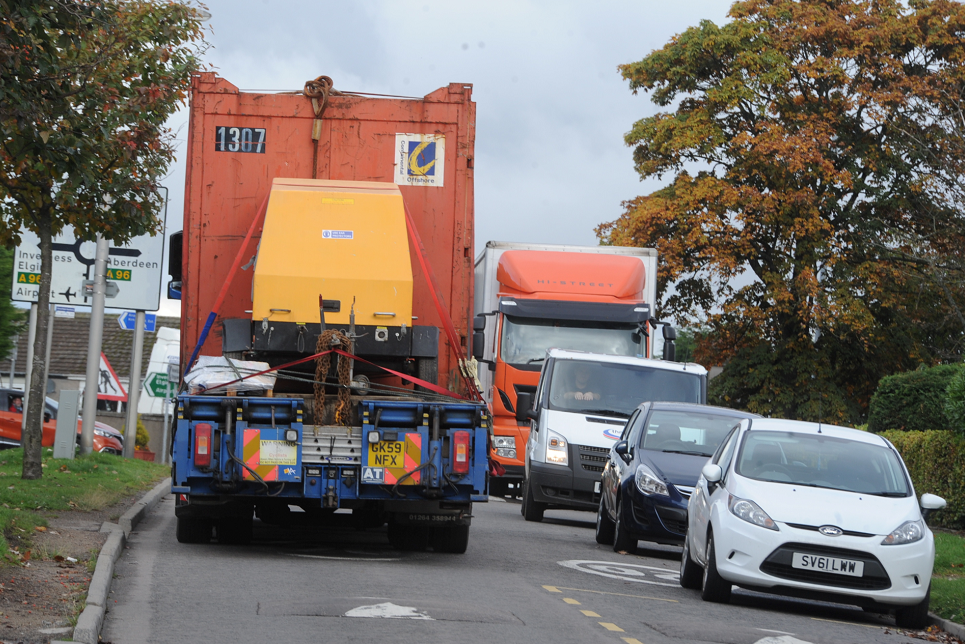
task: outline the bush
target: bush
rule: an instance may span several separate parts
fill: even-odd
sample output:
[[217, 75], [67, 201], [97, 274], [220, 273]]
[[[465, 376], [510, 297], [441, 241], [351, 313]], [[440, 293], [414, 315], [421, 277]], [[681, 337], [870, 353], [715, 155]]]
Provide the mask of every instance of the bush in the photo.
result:
[[947, 397], [945, 411], [951, 425], [951, 429], [955, 430], [961, 435], [965, 435], [965, 367], [959, 370], [958, 375], [953, 377], [947, 389]]
[[917, 494], [932, 493], [944, 498], [949, 505], [929, 518], [929, 524], [958, 529], [965, 527], [965, 438], [952, 431], [909, 431], [891, 430], [881, 434], [894, 444], [906, 463]]
[[948, 388], [953, 378], [962, 371], [961, 365], [943, 365], [935, 367], [897, 374], [882, 378], [870, 402], [868, 429], [877, 433], [887, 430], [924, 431], [934, 429], [949, 429], [951, 424], [945, 412]]
[[144, 450], [148, 449], [148, 444], [150, 439], [150, 435], [139, 415], [138, 415], [136, 429], [135, 448], [139, 450]]

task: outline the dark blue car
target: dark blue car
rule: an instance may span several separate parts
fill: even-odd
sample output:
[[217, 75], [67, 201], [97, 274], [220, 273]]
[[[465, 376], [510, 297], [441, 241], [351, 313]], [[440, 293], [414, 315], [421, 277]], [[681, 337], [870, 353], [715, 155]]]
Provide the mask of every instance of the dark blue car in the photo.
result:
[[613, 546], [614, 551], [633, 552], [639, 539], [665, 544], [682, 544], [687, 530], [687, 505], [702, 468], [732, 428], [745, 418], [758, 418], [756, 415], [731, 409], [695, 404], [664, 402], [647, 402], [640, 405], [629, 418], [620, 439], [612, 448], [602, 475], [600, 502], [597, 516], [596, 539], [598, 543]]

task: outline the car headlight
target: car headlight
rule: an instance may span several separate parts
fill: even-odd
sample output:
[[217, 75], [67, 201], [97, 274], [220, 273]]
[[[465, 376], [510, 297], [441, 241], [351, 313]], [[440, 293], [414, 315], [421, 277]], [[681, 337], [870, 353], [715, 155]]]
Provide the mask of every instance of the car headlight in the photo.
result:
[[654, 471], [644, 464], [639, 464], [635, 473], [635, 483], [637, 487], [642, 493], [650, 495], [661, 495], [668, 496], [668, 489], [666, 484], [658, 478]]
[[109, 438], [113, 436], [114, 435], [110, 433], [101, 429], [95, 427], [94, 430], [94, 434], [102, 437]]
[[916, 542], [922, 539], [924, 535], [924, 526], [920, 519], [915, 521], [907, 521], [890, 533], [881, 543], [883, 545], [898, 545]]
[[515, 437], [509, 436], [510, 437], [502, 436], [496, 436], [494, 439], [494, 447], [498, 449], [499, 448], [503, 448], [516, 449]]
[[495, 450], [496, 456], [511, 459], [515, 459], [517, 458], [515, 449], [498, 448]]
[[752, 501], [743, 499], [730, 495], [728, 505], [730, 512], [739, 518], [747, 522], [770, 530], [779, 531], [778, 526], [765, 511]]
[[568, 456], [567, 441], [560, 435], [548, 430], [546, 457], [547, 462], [566, 466], [568, 463]]

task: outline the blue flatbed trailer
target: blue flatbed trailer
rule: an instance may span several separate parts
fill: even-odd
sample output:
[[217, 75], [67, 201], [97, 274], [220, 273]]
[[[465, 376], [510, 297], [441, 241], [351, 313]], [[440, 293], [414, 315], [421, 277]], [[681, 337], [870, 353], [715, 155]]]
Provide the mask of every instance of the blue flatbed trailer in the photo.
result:
[[254, 516], [267, 523], [283, 524], [291, 519], [290, 506], [300, 507], [305, 516], [300, 519], [322, 523], [338, 508], [350, 508], [360, 529], [388, 525], [388, 536], [394, 547], [410, 550], [432, 547], [435, 551], [461, 553], [467, 548], [472, 503], [488, 501], [488, 446], [490, 418], [483, 403], [362, 400], [356, 407], [358, 422], [350, 426], [304, 425], [302, 398], [184, 395], [179, 397], [172, 456], [172, 493], [176, 494], [177, 538], [182, 543], [207, 543], [215, 535], [221, 543], [249, 543]]

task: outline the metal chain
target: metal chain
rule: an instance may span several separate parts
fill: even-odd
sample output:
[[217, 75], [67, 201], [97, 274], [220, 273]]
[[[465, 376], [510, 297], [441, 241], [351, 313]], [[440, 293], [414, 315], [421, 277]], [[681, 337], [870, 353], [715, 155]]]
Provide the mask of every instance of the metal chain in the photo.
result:
[[311, 99], [315, 116], [312, 129], [312, 138], [314, 142], [313, 163], [312, 179], [317, 179], [318, 148], [320, 143], [322, 123], [322, 117], [331, 93], [339, 94], [333, 90], [333, 80], [329, 77], [324, 75], [306, 82], [303, 91], [304, 95]]
[[[338, 401], [335, 412], [335, 424], [348, 426], [351, 419], [350, 409], [351, 405], [350, 378], [351, 360], [339, 354], [336, 372], [339, 384]], [[319, 425], [323, 423], [325, 399], [325, 382], [329, 373], [331, 353], [316, 358], [314, 393], [315, 424]], [[335, 348], [348, 352], [351, 346], [348, 336], [338, 330], [330, 329], [321, 334], [318, 339], [316, 347], [316, 354]]]

